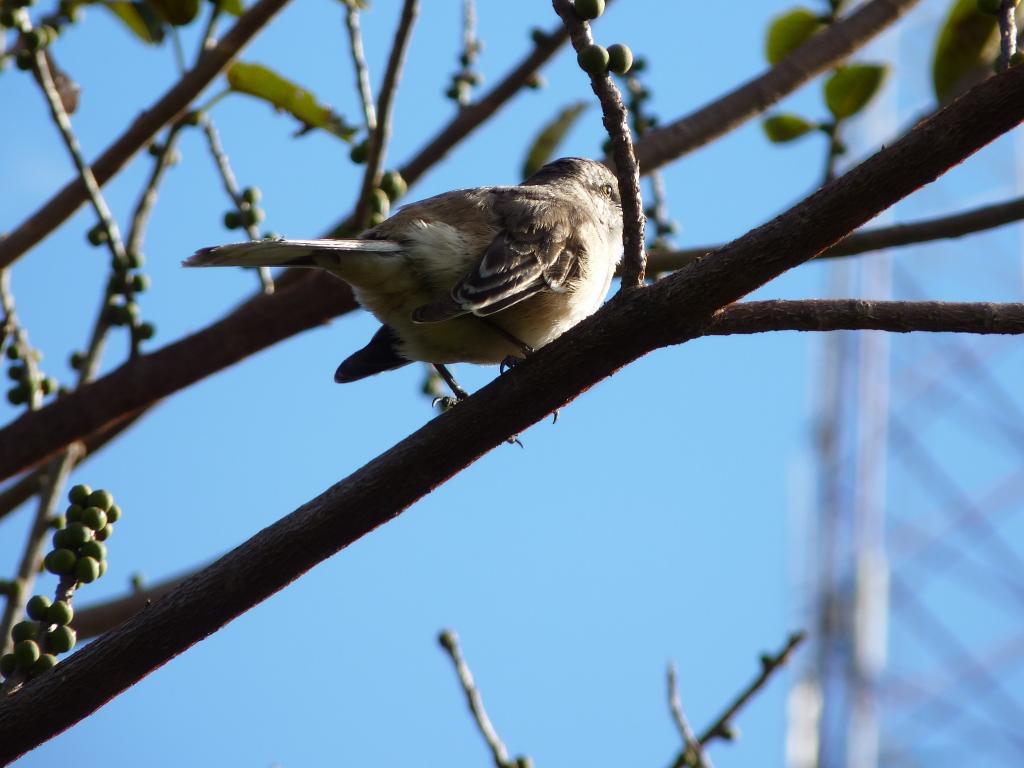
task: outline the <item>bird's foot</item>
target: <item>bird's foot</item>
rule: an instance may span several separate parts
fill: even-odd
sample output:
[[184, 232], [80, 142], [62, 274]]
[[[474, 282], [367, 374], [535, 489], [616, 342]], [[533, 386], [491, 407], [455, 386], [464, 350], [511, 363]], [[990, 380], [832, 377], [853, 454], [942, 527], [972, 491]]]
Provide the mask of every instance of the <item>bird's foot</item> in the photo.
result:
[[504, 374], [506, 370], [510, 370], [522, 362], [525, 358], [509, 355], [503, 359], [499, 366], [499, 375]]
[[441, 412], [445, 412], [449, 410], [460, 402], [461, 402], [461, 398], [450, 396], [440, 396], [434, 398], [432, 402], [432, 407], [438, 408]]

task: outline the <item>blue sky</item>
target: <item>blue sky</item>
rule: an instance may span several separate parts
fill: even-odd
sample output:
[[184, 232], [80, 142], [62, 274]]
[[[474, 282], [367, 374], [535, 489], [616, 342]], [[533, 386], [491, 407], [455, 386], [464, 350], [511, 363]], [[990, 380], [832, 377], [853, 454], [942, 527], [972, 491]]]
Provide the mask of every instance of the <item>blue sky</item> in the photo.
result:
[[[819, 339], [797, 334], [703, 340], [648, 355], [522, 436], [526, 449], [500, 447], [388, 525], [328, 561], [20, 762], [41, 767], [72, 757], [115, 765], [420, 765], [480, 766], [489, 760], [435, 636], [444, 626], [457, 630], [496, 727], [514, 754], [529, 753], [539, 765], [665, 765], [679, 745], [665, 705], [665, 662], [678, 661], [684, 706], [698, 729], [757, 671], [757, 658], [801, 624], [801, 594], [793, 569], [807, 542], [793, 522], [811, 498], [809, 445], [821, 360]], [[83, 592], [81, 605], [122, 593], [134, 571], [154, 581], [210, 560], [315, 495], [432, 418], [417, 366], [339, 388], [330, 378], [338, 362], [370, 337], [376, 321], [358, 312], [276, 346], [171, 398], [75, 474], [75, 480], [111, 489], [126, 513], [112, 541], [109, 575]], [[746, 4], [739, 24], [716, 4], [619, 0], [594, 27], [600, 42], [624, 42], [648, 58], [653, 110], [673, 120], [763, 69], [762, 38], [769, 18], [789, 5], [775, 0]], [[178, 261], [200, 247], [235, 239], [220, 223], [227, 203], [198, 132], [181, 141], [182, 163], [167, 176], [145, 248], [153, 287], [142, 299], [143, 314], [159, 326], [150, 350], [206, 325], [255, 289], [253, 275], [228, 270], [185, 272]], [[816, 135], [786, 148], [770, 147], [755, 121], [664, 171], [681, 246], [731, 239], [802, 197], [819, 179], [824, 145]], [[293, 120], [239, 95], [212, 111], [240, 183], [261, 186], [268, 228], [292, 237], [316, 236], [351, 207], [360, 176], [343, 143], [319, 133], [292, 140]], [[57, 43], [58, 61], [84, 88], [74, 126], [89, 156], [177, 78], [170, 49], [146, 49], [99, 8], [88, 8], [85, 21]], [[12, 269], [20, 315], [50, 372], [68, 381], [67, 354], [82, 344], [106, 277], [106, 254], [84, 243], [93, 216], [85, 209]], [[593, 98], [571, 52], [563, 51], [544, 72], [547, 88], [523, 93], [426, 176], [409, 194], [412, 200], [456, 187], [515, 182], [534, 127], [574, 100]], [[241, 57], [275, 67], [355, 121], [357, 112], [340, 3], [324, 0], [293, 2]], [[10, 68], [0, 76], [0, 97], [8, 108], [0, 150], [0, 228], [13, 227], [70, 177], [70, 165], [30, 78]], [[407, 158], [450, 117], [453, 106], [441, 95], [457, 65], [461, 2], [424, 2], [397, 101], [389, 168]], [[895, 256], [933, 298], [1020, 300], [1019, 230], [1009, 229], [967, 241], [904, 251]], [[855, 155], [863, 155], [930, 104], [926, 61], [944, 2], [925, 1], [907, 18], [902, 37], [888, 35], [866, 57], [900, 62], [881, 100], [850, 136]], [[899, 219], [1005, 199], [1015, 188], [1013, 139], [1005, 139], [898, 208]], [[557, 22], [548, 3], [480, 3], [481, 71], [492, 84], [528, 49], [530, 28]], [[717, 764], [782, 766], [786, 680], [782, 675], [740, 716], [741, 742], [714, 748]], [[985, 438], [979, 449], [940, 424], [927, 438], [971, 485], [983, 485], [1006, 455]], [[379, 85], [399, 4], [378, 0], [362, 20], [369, 64]], [[759, 297], [813, 297], [823, 293], [828, 267], [810, 264], [760, 290]], [[104, 190], [123, 227], [150, 165], [143, 155]], [[561, 154], [598, 155], [603, 136], [596, 104], [566, 138]], [[0, 562], [14, 562], [27, 522], [26, 511], [0, 522]], [[1021, 358], [1000, 341], [968, 341], [981, 355], [1000, 355], [999, 377], [1019, 378]], [[926, 493], [894, 469], [889, 498], [927, 512]], [[894, 340], [894, 370], [915, 370], [930, 341]], [[785, 108], [821, 118], [820, 83], [787, 98]], [[472, 390], [496, 375], [493, 369], [456, 366], [457, 377]], [[949, 589], [935, 598], [951, 612], [973, 610], [971, 595]], [[984, 613], [972, 625], [980, 643], [1002, 631]], [[114, 332], [105, 361], [109, 369], [122, 361], [126, 340]], [[195, 25], [185, 32], [186, 50], [194, 50]]]

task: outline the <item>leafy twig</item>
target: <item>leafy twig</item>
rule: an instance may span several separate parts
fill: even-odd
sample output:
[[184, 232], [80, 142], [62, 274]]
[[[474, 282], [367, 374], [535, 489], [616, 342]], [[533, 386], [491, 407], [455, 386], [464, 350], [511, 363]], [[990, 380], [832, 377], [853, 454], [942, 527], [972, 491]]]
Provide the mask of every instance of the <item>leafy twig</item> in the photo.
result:
[[356, 205], [354, 217], [358, 230], [364, 229], [368, 222], [368, 214], [370, 210], [371, 192], [379, 183], [387, 146], [391, 132], [391, 112], [401, 70], [407, 51], [412, 26], [419, 12], [419, 0], [404, 0], [402, 12], [394, 38], [377, 105], [377, 124], [375, 129], [369, 133], [367, 162], [359, 195]]

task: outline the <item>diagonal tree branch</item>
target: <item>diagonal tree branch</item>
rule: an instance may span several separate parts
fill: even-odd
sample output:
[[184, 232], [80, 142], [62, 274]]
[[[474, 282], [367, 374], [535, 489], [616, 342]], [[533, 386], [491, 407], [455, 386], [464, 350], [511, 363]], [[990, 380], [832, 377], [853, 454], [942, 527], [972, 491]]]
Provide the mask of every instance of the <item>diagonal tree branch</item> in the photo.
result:
[[[203, 55], [194, 67], [149, 108], [145, 110], [97, 159], [90, 168], [101, 186], [111, 179], [139, 150], [146, 146], [162, 127], [184, 112], [192, 101], [227, 65], [234, 56], [266, 25], [289, 0], [259, 0], [239, 18], [234, 26], [217, 44]], [[69, 218], [88, 198], [84, 183], [76, 177], [15, 229], [0, 238], [0, 266], [9, 265]]]
[[[913, 222], [861, 230], [853, 233], [819, 255], [816, 259], [845, 257], [890, 248], [924, 243], [942, 239], [958, 238], [1024, 220], [1024, 196], [1001, 203], [989, 205], [954, 214]], [[721, 246], [715, 245], [648, 254], [648, 259], [652, 273], [671, 271], [682, 267]]]
[[1024, 87], [1024, 66], [990, 78], [886, 148], [797, 205], [706, 258], [641, 291], [622, 292], [590, 318], [328, 490], [264, 530], [185, 582], [116, 630], [96, 639], [60, 665], [60, 672], [42, 675], [0, 703], [0, 763], [9, 761], [75, 723], [155, 669], [352, 542], [397, 516], [401, 511], [483, 455], [639, 357], [659, 347], [681, 343], [699, 336], [717, 311], [790, 268], [808, 260], [903, 197], [931, 181], [1024, 119], [1024, 100], [1015, 97]]
[[673, 122], [646, 132], [637, 143], [637, 155], [642, 174], [646, 174], [706, 144], [760, 113], [802, 85], [846, 58], [898, 19], [919, 0], [871, 0], [860, 6], [846, 17], [829, 25], [826, 29], [812, 37], [771, 69], [694, 112]]

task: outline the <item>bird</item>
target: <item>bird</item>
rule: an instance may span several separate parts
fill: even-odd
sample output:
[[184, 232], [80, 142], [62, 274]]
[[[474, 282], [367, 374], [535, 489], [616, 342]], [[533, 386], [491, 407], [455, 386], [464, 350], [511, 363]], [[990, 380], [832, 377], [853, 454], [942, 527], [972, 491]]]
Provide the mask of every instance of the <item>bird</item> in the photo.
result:
[[452, 363], [498, 364], [503, 372], [595, 312], [604, 300], [622, 254], [622, 209], [616, 177], [602, 162], [568, 156], [546, 164], [520, 184], [454, 190], [407, 205], [355, 239], [265, 240], [203, 248], [182, 263], [187, 267], [306, 267], [323, 269], [349, 283], [359, 304], [382, 323], [368, 344], [341, 362], [334, 376], [336, 383], [352, 382], [417, 361], [432, 364], [454, 394], [454, 403], [468, 396], [446, 366]]

